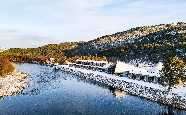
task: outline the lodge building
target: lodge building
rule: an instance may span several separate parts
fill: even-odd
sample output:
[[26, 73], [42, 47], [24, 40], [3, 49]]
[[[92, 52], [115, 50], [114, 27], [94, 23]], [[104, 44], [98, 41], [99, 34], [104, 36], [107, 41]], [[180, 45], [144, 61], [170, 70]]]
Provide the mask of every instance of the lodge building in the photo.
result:
[[117, 74], [121, 77], [127, 77], [127, 78], [136, 80], [148, 82], [153, 83], [159, 83], [161, 82], [160, 75], [160, 71], [162, 70], [163, 64], [160, 62], [156, 64], [149, 65], [145, 65], [138, 67], [132, 64], [127, 64], [123, 62], [117, 62], [117, 64], [115, 70], [115, 74]]
[[69, 66], [71, 66], [79, 68], [88, 69], [96, 71], [105, 72], [111, 74], [113, 74], [115, 69], [116, 64], [112, 63], [108, 63], [107, 61], [99, 61], [85, 60], [76, 60], [76, 62], [74, 63], [70, 63]]

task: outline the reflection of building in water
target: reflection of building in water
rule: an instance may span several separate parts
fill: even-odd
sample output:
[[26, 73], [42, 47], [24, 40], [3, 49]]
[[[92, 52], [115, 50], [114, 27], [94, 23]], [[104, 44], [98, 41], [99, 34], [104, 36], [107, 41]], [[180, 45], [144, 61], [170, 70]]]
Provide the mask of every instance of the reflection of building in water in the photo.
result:
[[117, 98], [121, 98], [125, 96], [127, 94], [122, 90], [121, 90], [110, 87], [111, 88], [109, 88], [112, 94]]
[[113, 92], [113, 95], [117, 98], [121, 98], [125, 96], [125, 92], [117, 89]]

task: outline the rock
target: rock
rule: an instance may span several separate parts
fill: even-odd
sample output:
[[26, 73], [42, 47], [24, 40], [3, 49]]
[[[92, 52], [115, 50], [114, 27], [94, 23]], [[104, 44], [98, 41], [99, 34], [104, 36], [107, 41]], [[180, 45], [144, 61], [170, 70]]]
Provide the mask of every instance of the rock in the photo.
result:
[[157, 88], [152, 88], [149, 86], [143, 86], [134, 82], [128, 82], [124, 80], [117, 80], [114, 78], [110, 78], [106, 76], [99, 74], [97, 74], [94, 72], [89, 71], [89, 73], [83, 72], [80, 69], [78, 70], [77, 71], [75, 67], [73, 71], [73, 69], [68, 67], [61, 67], [61, 70], [64, 72], [71, 74], [76, 75], [79, 77], [80, 77], [84, 78], [88, 80], [92, 80], [98, 83], [101, 83], [106, 85], [117, 89], [121, 89], [130, 94], [142, 97], [150, 100], [159, 102], [163, 104], [173, 106], [173, 107], [186, 110], [186, 99], [183, 97], [177, 96], [174, 94], [169, 94], [166, 90], [162, 89], [161, 90]]
[[13, 72], [12, 74], [5, 76], [7, 77], [1, 78], [0, 79], [0, 96], [9, 96], [17, 94], [21, 92], [27, 85], [27, 81], [26, 77], [29, 76], [25, 73], [19, 72]]

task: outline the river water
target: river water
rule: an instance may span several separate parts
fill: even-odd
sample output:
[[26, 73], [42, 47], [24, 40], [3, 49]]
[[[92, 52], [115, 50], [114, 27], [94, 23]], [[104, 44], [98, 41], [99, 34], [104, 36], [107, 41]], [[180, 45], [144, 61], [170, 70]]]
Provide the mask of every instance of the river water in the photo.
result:
[[86, 81], [78, 78], [78, 76], [74, 76], [69, 74], [66, 74], [61, 71], [54, 71], [51, 67], [43, 66], [35, 64], [17, 64], [17, 69], [20, 71], [26, 72], [30, 74], [28, 78], [29, 82], [29, 86], [20, 94], [16, 96], [10, 96], [1, 98], [0, 103], [0, 115], [165, 115], [170, 114], [177, 115], [186, 115], [186, 111], [177, 110], [170, 107], [166, 106], [141, 98], [134, 96], [103, 86], [98, 85], [92, 82]]

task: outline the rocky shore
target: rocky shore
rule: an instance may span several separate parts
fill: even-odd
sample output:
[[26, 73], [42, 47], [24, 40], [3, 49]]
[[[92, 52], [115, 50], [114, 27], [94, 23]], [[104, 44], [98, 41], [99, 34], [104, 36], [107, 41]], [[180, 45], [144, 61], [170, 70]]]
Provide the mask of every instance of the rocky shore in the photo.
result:
[[182, 95], [179, 95], [179, 93], [172, 92], [168, 92], [165, 87], [162, 86], [157, 84], [152, 83], [148, 83], [134, 80], [132, 80], [125, 78], [120, 78], [113, 75], [111, 75], [99, 72], [88, 70], [77, 68], [69, 67], [65, 65], [60, 65], [62, 66], [57, 66], [54, 68], [59, 69], [70, 74], [76, 75], [85, 79], [96, 81], [96, 82], [106, 84], [104, 85], [110, 86], [117, 89], [121, 89], [130, 94], [145, 98], [150, 100], [154, 101], [167, 105], [180, 109], [182, 109], [186, 110], [186, 97]]
[[12, 74], [8, 75], [7, 75], [4, 77], [0, 77], [0, 96], [8, 96], [15, 95], [21, 92], [27, 85], [27, 79], [26, 79], [28, 75], [26, 73], [20, 72], [13, 72]]

